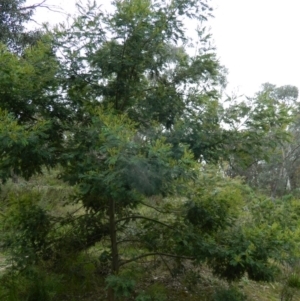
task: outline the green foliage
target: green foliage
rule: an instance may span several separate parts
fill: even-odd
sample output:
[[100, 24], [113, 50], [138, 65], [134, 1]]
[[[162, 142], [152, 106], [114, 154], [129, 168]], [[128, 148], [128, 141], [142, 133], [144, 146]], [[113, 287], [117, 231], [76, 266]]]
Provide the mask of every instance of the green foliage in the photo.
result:
[[[1, 109], [9, 111], [15, 117], [17, 117], [20, 123], [31, 121], [32, 123], [38, 117], [37, 112], [43, 116], [47, 115], [53, 117], [59, 115], [58, 109], [57, 96], [54, 91], [57, 87], [57, 83], [54, 77], [58, 70], [58, 64], [52, 49], [50, 37], [45, 35], [35, 46], [25, 49], [22, 58], [12, 53], [2, 44], [0, 49], [1, 79], [1, 89], [3, 92], [0, 99]], [[52, 112], [49, 110], [52, 105]]]
[[24, 6], [25, 0], [1, 0], [0, 3], [1, 8], [0, 17], [0, 42], [5, 44], [11, 49], [18, 52], [24, 48], [25, 46], [34, 44], [40, 36], [40, 32], [36, 31], [25, 31], [25, 24], [31, 19], [35, 9], [40, 5]]
[[57, 163], [57, 153], [61, 151], [63, 140], [63, 124], [70, 117], [68, 108], [59, 104], [57, 91], [58, 87], [55, 77], [57, 71], [58, 65], [51, 48], [50, 40], [46, 37], [35, 46], [26, 50], [23, 57], [19, 57], [11, 53], [2, 45], [0, 47], [0, 62], [1, 66], [0, 79], [0, 87], [2, 92], [0, 98], [0, 116], [1, 120], [0, 133], [1, 146], [0, 150], [1, 156], [0, 162], [1, 170], [1, 179], [4, 181], [10, 177], [12, 172], [17, 175], [23, 176], [27, 179], [31, 176], [37, 173], [41, 173], [43, 166], [54, 167]]
[[6, 274], [0, 276], [0, 287], [1, 285], [0, 294], [1, 300], [8, 301], [14, 301], [29, 300], [33, 301], [38, 300], [45, 300], [47, 301], [54, 300], [54, 298], [62, 288], [62, 277], [58, 275], [54, 275], [47, 273], [40, 268], [32, 265], [29, 269], [27, 269], [21, 273], [15, 273], [12, 271]]
[[139, 293], [137, 297], [134, 299], [137, 301], [165, 301], [167, 298], [166, 292], [164, 287], [163, 286], [158, 284], [156, 284], [149, 286], [146, 290], [146, 291]]
[[300, 279], [299, 275], [295, 274], [297, 273], [293, 273], [288, 277], [287, 284], [288, 287], [300, 289]]
[[290, 113], [290, 107], [283, 103], [277, 102], [269, 90], [262, 90], [256, 94], [254, 98], [249, 98], [245, 101], [233, 101], [225, 111], [223, 120], [230, 128], [226, 135], [230, 136], [231, 144], [227, 146], [230, 157], [229, 161], [230, 167], [228, 171], [229, 175], [234, 176], [238, 175], [247, 177], [248, 182], [255, 182], [255, 174], [251, 173], [253, 166], [258, 166], [264, 162], [268, 162], [276, 149], [285, 142], [289, 141], [290, 136], [286, 129], [288, 125], [292, 122], [292, 117]]
[[275, 239], [267, 242], [260, 237], [250, 236], [244, 234], [242, 229], [237, 229], [234, 231], [230, 231], [225, 237], [224, 233], [219, 242], [222, 247], [216, 248], [214, 256], [209, 261], [215, 274], [230, 281], [233, 281], [239, 279], [247, 272], [250, 279], [257, 281], [273, 281], [278, 270], [269, 260], [272, 258], [276, 257], [277, 253], [268, 253], [268, 251], [273, 251], [274, 243]]
[[[268, 85], [252, 99], [222, 107], [218, 89], [224, 82], [224, 68], [220, 66], [202, 23], [209, 17], [211, 9], [205, 1], [153, 1], [129, 0], [113, 2], [114, 10], [108, 14], [94, 4], [84, 8], [78, 5], [80, 14], [69, 28], [63, 26], [44, 36], [34, 46], [24, 50], [22, 56], [11, 53], [8, 47], [0, 46], [0, 175], [3, 183], [11, 177], [23, 177], [27, 180], [44, 172], [45, 168], [59, 170], [59, 177], [73, 193], [68, 198], [68, 204], [74, 206], [74, 212], [48, 212], [40, 203], [48, 196], [51, 201], [49, 190], [43, 194], [25, 191], [8, 194], [4, 216], [1, 220], [3, 247], [10, 251], [14, 264], [9, 271], [14, 273], [18, 270], [25, 283], [23, 296], [29, 300], [50, 299], [47, 283], [52, 281], [38, 269], [42, 267], [52, 275], [59, 274], [73, 289], [70, 299], [91, 288], [98, 269], [105, 266], [106, 270], [97, 272], [105, 275], [109, 301], [136, 297], [136, 300], [165, 300], [167, 293], [162, 285], [155, 283], [147, 287], [139, 283], [146, 273], [168, 271], [174, 279], [184, 278], [186, 269], [192, 269], [190, 283], [196, 287], [199, 277], [194, 277], [204, 264], [218, 277], [233, 282], [248, 274], [249, 278], [258, 281], [271, 281], [276, 276], [278, 263], [299, 255], [299, 207], [293, 198], [272, 201], [258, 195], [237, 178], [233, 179], [225, 175], [243, 175], [250, 184], [252, 177], [245, 172], [256, 162], [267, 161], [289, 136], [287, 129], [291, 119], [288, 103], [298, 92], [290, 87], [276, 88]], [[184, 29], [184, 17], [198, 22], [198, 48], [194, 56], [189, 56], [192, 39]], [[245, 300], [243, 295], [232, 288], [215, 293], [215, 300]], [[63, 194], [52, 202], [59, 208], [62, 204]], [[97, 255], [87, 262], [87, 254], [93, 250]], [[230, 165], [226, 172], [222, 169], [222, 163]], [[290, 287], [297, 283], [291, 279]], [[41, 274], [41, 281], [36, 281]]]
[[[209, 43], [209, 37], [202, 26], [197, 32], [201, 47], [194, 57], [190, 57], [184, 47], [191, 38], [183, 30], [182, 14], [196, 21], [202, 21], [206, 19], [210, 10], [205, 1], [187, 1], [166, 3], [162, 1], [155, 2], [136, 0], [137, 1], [117, 2], [114, 14], [107, 14], [93, 5], [85, 9], [80, 8], [82, 15], [76, 19], [70, 28], [56, 32], [57, 46], [64, 54], [64, 86], [69, 99], [78, 104], [78, 113], [83, 115], [81, 103], [99, 107], [99, 100], [104, 107], [112, 106], [118, 112], [126, 112], [131, 120], [135, 121], [140, 133], [147, 136], [155, 134], [151, 129], [154, 121], [167, 129], [163, 134], [173, 146], [173, 151], [180, 152], [182, 143], [191, 145], [204, 136], [208, 139], [206, 127], [212, 129], [208, 133], [213, 134], [213, 128], [218, 128], [218, 125], [210, 126], [212, 118], [208, 116], [211, 112], [217, 124], [216, 108], [218, 108], [217, 93], [216, 89], [222, 69], [216, 59], [214, 50]], [[212, 156], [212, 152], [206, 152], [206, 147], [191, 147], [198, 158], [200, 154]], [[194, 135], [190, 138], [188, 128], [196, 129]], [[185, 138], [183, 132], [189, 137]], [[190, 120], [189, 124], [185, 125]]]
[[214, 295], [213, 297], [213, 301], [243, 301], [247, 300], [247, 297], [235, 287], [231, 287], [227, 289], [222, 288], [217, 291]]
[[294, 300], [294, 297], [296, 297], [300, 290], [300, 285], [299, 264], [299, 256], [294, 257], [294, 259], [291, 255], [291, 258], [290, 258], [283, 263], [282, 272], [280, 276], [280, 280], [282, 285], [280, 295], [282, 301], [289, 301]]
[[46, 211], [37, 205], [40, 195], [36, 193], [27, 193], [11, 195], [9, 199], [11, 203], [9, 209], [5, 212], [5, 216], [1, 220], [1, 239], [3, 244], [3, 248], [10, 251], [13, 261], [17, 266], [18, 269], [22, 269], [38, 262], [42, 258], [47, 256], [47, 250], [49, 242], [48, 236], [51, 229], [51, 223], [50, 218]]
[[[262, 85], [262, 88], [254, 97], [242, 102], [238, 101], [227, 109], [224, 122], [231, 125], [233, 129], [237, 132], [235, 136], [237, 140], [232, 140], [232, 156], [229, 162], [228, 174], [232, 176], [240, 175], [246, 179], [247, 183], [274, 197], [289, 193], [296, 188], [297, 176], [298, 144], [297, 133], [295, 126], [298, 114], [298, 105], [296, 101], [298, 96], [298, 89], [293, 86], [287, 86], [277, 87], [267, 83]], [[255, 148], [250, 146], [255, 143]]]
[[190, 194], [191, 201], [186, 202], [187, 210], [187, 220], [201, 229], [202, 227], [204, 232], [215, 232], [219, 229], [223, 229], [233, 224], [235, 219], [239, 213], [239, 208], [243, 203], [244, 188], [240, 182], [231, 180], [228, 178], [224, 177], [214, 168], [208, 168], [206, 170], [202, 170], [194, 188]]
[[111, 275], [106, 278], [107, 288], [109, 288], [113, 289], [114, 292], [116, 297], [119, 298], [130, 297], [134, 289], [135, 283], [136, 282], [131, 279], [130, 279], [120, 276]]

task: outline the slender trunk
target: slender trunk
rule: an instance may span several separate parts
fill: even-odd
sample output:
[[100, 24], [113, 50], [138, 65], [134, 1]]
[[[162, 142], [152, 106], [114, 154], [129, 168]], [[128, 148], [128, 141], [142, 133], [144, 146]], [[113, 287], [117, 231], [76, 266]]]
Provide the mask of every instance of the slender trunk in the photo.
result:
[[[119, 270], [119, 257], [117, 241], [116, 225], [115, 216], [115, 202], [114, 200], [110, 200], [109, 209], [109, 219], [110, 235], [111, 243], [112, 263], [112, 273], [116, 275], [118, 274]], [[114, 292], [112, 288], [109, 288], [108, 293], [108, 301], [114, 301], [115, 299]]]
[[276, 198], [278, 187], [279, 183], [285, 183], [284, 190], [285, 191], [280, 191], [280, 193], [284, 192], [285, 193], [291, 190], [291, 182], [289, 173], [286, 166], [286, 159], [288, 156], [288, 154], [287, 156], [283, 147], [281, 147], [282, 158], [282, 162], [281, 167], [276, 180], [275, 178], [275, 182], [272, 186], [271, 190], [271, 196], [272, 198]]
[[18, 183], [18, 178], [16, 174], [14, 172], [12, 168], [11, 170], [11, 174], [12, 182], [14, 183]]
[[[282, 161], [283, 159], [282, 168], [282, 174], [285, 182], [285, 186], [284, 189], [289, 191], [291, 190], [290, 177], [288, 171], [286, 167], [286, 157], [288, 156], [286, 156], [284, 148], [282, 146]], [[284, 192], [286, 192], [285, 190]]]

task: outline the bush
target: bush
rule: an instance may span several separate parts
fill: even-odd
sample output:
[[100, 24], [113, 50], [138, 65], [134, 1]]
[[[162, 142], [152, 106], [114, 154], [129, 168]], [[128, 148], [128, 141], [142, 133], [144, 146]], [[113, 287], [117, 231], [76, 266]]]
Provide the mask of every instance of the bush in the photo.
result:
[[231, 288], [224, 288], [218, 289], [215, 293], [213, 297], [213, 301], [243, 301], [247, 300], [247, 298], [244, 294], [234, 287], [229, 287]]
[[37, 205], [40, 195], [34, 192], [25, 192], [19, 195], [17, 194], [11, 194], [10, 199], [10, 205], [1, 221], [1, 232], [2, 248], [10, 252], [13, 261], [19, 269], [24, 269], [27, 265], [35, 264], [44, 257], [48, 251], [48, 236], [51, 229], [51, 224], [50, 217], [44, 209]]
[[6, 273], [1, 276], [0, 281], [0, 300], [7, 301], [34, 301], [39, 300], [48, 301], [52, 300], [56, 296], [63, 290], [62, 283], [62, 277], [58, 275], [50, 274], [46, 272], [41, 268], [33, 266], [25, 270], [20, 273], [13, 270], [7, 270]]
[[111, 288], [114, 292], [116, 297], [118, 298], [129, 297], [133, 292], [135, 285], [135, 281], [131, 279], [120, 276], [111, 275], [106, 278], [107, 288], [107, 289]]

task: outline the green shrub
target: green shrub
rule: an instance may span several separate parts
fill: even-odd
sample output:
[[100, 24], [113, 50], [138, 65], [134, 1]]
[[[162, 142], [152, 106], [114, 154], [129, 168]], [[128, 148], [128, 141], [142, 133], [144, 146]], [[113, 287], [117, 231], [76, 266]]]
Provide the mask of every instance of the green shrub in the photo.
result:
[[135, 285], [135, 281], [129, 278], [120, 276], [111, 275], [106, 278], [107, 287], [109, 290], [109, 288], [113, 289], [114, 293], [117, 298], [128, 297], [132, 295]]
[[0, 281], [0, 300], [7, 301], [35, 301], [39, 300], [48, 301], [53, 300], [54, 297], [60, 294], [63, 288], [62, 285], [62, 277], [58, 275], [54, 274], [46, 273], [41, 267], [33, 267], [28, 268], [20, 273], [18, 273], [13, 270], [8, 270], [5, 274], [1, 276]]
[[295, 288], [300, 289], [300, 276], [298, 274], [294, 273], [293, 273], [288, 277], [287, 282], [287, 286], [291, 288]]
[[213, 297], [213, 301], [243, 301], [247, 300], [246, 296], [244, 294], [234, 287], [229, 287], [231, 288], [221, 288], [216, 291]]
[[27, 265], [35, 264], [42, 258], [46, 257], [48, 250], [48, 236], [51, 229], [51, 224], [50, 217], [44, 209], [37, 205], [40, 196], [38, 193], [30, 192], [25, 192], [19, 195], [13, 193], [10, 197], [10, 205], [3, 218], [1, 221], [1, 237], [3, 249], [9, 251], [14, 264], [20, 269], [24, 269]]

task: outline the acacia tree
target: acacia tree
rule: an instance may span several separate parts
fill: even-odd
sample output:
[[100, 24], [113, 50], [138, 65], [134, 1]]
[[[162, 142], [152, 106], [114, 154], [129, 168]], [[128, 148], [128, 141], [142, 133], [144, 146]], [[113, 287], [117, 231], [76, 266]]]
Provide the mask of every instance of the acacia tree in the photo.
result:
[[[60, 66], [46, 37], [34, 47], [26, 51], [22, 57], [12, 54], [4, 46], [1, 55], [3, 65], [1, 105], [2, 124], [1, 133], [1, 175], [4, 182], [13, 173], [27, 178], [42, 171], [42, 165], [50, 168], [60, 164], [63, 168], [61, 178], [78, 187], [77, 201], [83, 203], [86, 213], [78, 222], [81, 235], [80, 246], [86, 249], [108, 235], [111, 241], [112, 274], [117, 275], [120, 266], [133, 260], [120, 257], [119, 250], [120, 237], [118, 233], [130, 222], [141, 220], [178, 232], [181, 224], [175, 227], [160, 220], [141, 215], [137, 209], [145, 199], [154, 196], [175, 196], [179, 198], [185, 195], [186, 188], [185, 183], [192, 180], [194, 160], [184, 144], [178, 141], [174, 145], [166, 140], [180, 117], [189, 114], [187, 108], [192, 101], [197, 108], [210, 106], [209, 99], [215, 104], [217, 93], [212, 86], [218, 82], [218, 64], [212, 51], [201, 49], [194, 59], [188, 56], [182, 45], [188, 41], [182, 28], [182, 16], [187, 15], [193, 19], [204, 20], [209, 8], [205, 2], [175, 1], [170, 4], [147, 1], [116, 1], [114, 14], [107, 14], [90, 6], [74, 23], [71, 30], [56, 33], [57, 50], [62, 54]], [[154, 248], [144, 241], [144, 250], [151, 249], [151, 255], [170, 256], [176, 258], [184, 257], [174, 246], [169, 255], [162, 246]], [[110, 300], [115, 299], [112, 288], [109, 295]], [[207, 44], [207, 36], [200, 41]], [[148, 252], [137, 257], [150, 256]], [[201, 83], [193, 87], [192, 82]], [[185, 94], [186, 86], [190, 90]], [[198, 31], [200, 37], [204, 34]]]
[[[169, 4], [158, 2], [133, 0], [135, 1], [116, 1], [114, 13], [108, 14], [92, 5], [86, 10], [80, 7], [82, 13], [70, 28], [56, 34], [58, 47], [62, 54], [64, 66], [63, 75], [65, 79], [64, 86], [67, 96], [74, 104], [76, 108], [77, 121], [72, 130], [74, 134], [68, 145], [69, 150], [64, 157], [65, 170], [62, 176], [71, 183], [80, 186], [80, 197], [86, 209], [99, 216], [99, 220], [109, 218], [109, 234], [111, 242], [112, 273], [117, 274], [121, 264], [125, 263], [119, 253], [119, 233], [130, 221], [143, 220], [154, 226], [158, 225], [170, 230], [173, 226], [140, 214], [135, 209], [149, 196], [182, 197], [185, 190], [182, 181], [191, 181], [193, 173], [191, 168], [193, 161], [190, 154], [180, 139], [175, 144], [170, 139], [170, 133], [175, 131], [176, 122], [189, 115], [188, 106], [194, 106], [194, 110], [212, 107], [217, 101], [217, 92], [214, 88], [218, 81], [219, 65], [212, 50], [201, 47], [198, 54], [194, 57], [189, 56], [183, 46], [189, 41], [183, 29], [183, 20], [181, 16], [187, 16], [194, 20], [203, 21], [211, 10], [205, 2], [191, 1], [173, 1]], [[145, 250], [152, 249], [150, 255], [171, 256], [179, 258], [184, 255], [174, 251], [169, 253], [144, 243]], [[199, 29], [198, 33], [202, 46], [208, 45], [208, 37]], [[94, 112], [99, 107], [108, 112], [110, 117]], [[148, 252], [137, 257], [150, 256]], [[110, 301], [114, 298], [111, 290]], [[106, 221], [102, 227], [106, 230]]]
[[[88, 245], [108, 235], [111, 242], [112, 275], [117, 276], [121, 266], [145, 257], [157, 256], [191, 260], [195, 263], [207, 261], [218, 275], [232, 280], [242, 276], [247, 271], [256, 279], [270, 280], [272, 276], [267, 257], [260, 258], [260, 251], [253, 252], [253, 260], [245, 259], [235, 262], [236, 253], [244, 253], [251, 245], [249, 238], [245, 237], [242, 229], [236, 230], [238, 239], [233, 243], [229, 240], [231, 221], [235, 220], [233, 213], [242, 201], [242, 194], [237, 193], [237, 199], [226, 196], [213, 197], [199, 184], [196, 160], [202, 156], [209, 161], [218, 161], [222, 155], [229, 157], [227, 138], [238, 131], [224, 131], [219, 123], [222, 110], [219, 102], [217, 89], [222, 77], [222, 70], [209, 43], [209, 37], [201, 26], [196, 30], [200, 47], [195, 56], [190, 56], [188, 52], [189, 38], [184, 30], [183, 16], [199, 22], [204, 22], [211, 12], [206, 2], [196, 1], [173, 1], [169, 2], [132, 0], [128, 1], [115, 1], [113, 13], [107, 13], [93, 5], [85, 9], [79, 7], [81, 14], [69, 28], [55, 32], [56, 44], [62, 59], [63, 87], [67, 98], [73, 105], [76, 118], [61, 163], [64, 168], [61, 176], [72, 185], [78, 185], [78, 200], [82, 202], [87, 211], [93, 238]], [[259, 126], [272, 124], [280, 114], [258, 124], [257, 120], [262, 116], [267, 116], [269, 107], [259, 106], [252, 116], [252, 123], [248, 122], [253, 134]], [[125, 242], [138, 245], [140, 251], [132, 259], [120, 254], [120, 245]], [[154, 218], [140, 212], [146, 207], [165, 213]], [[169, 198], [181, 200], [181, 206], [170, 205]], [[116, 277], [108, 278], [110, 288], [116, 288]], [[159, 207], [150, 199], [154, 197], [162, 200]], [[109, 300], [114, 300], [114, 292], [110, 289]], [[132, 224], [137, 225], [137, 229], [132, 236]], [[159, 230], [164, 239], [154, 237]], [[230, 252], [225, 251], [229, 245], [234, 245]], [[256, 148], [257, 153], [262, 154], [262, 148]], [[197, 183], [198, 188], [193, 188], [192, 181]], [[243, 241], [242, 247], [237, 247], [239, 241]]]

